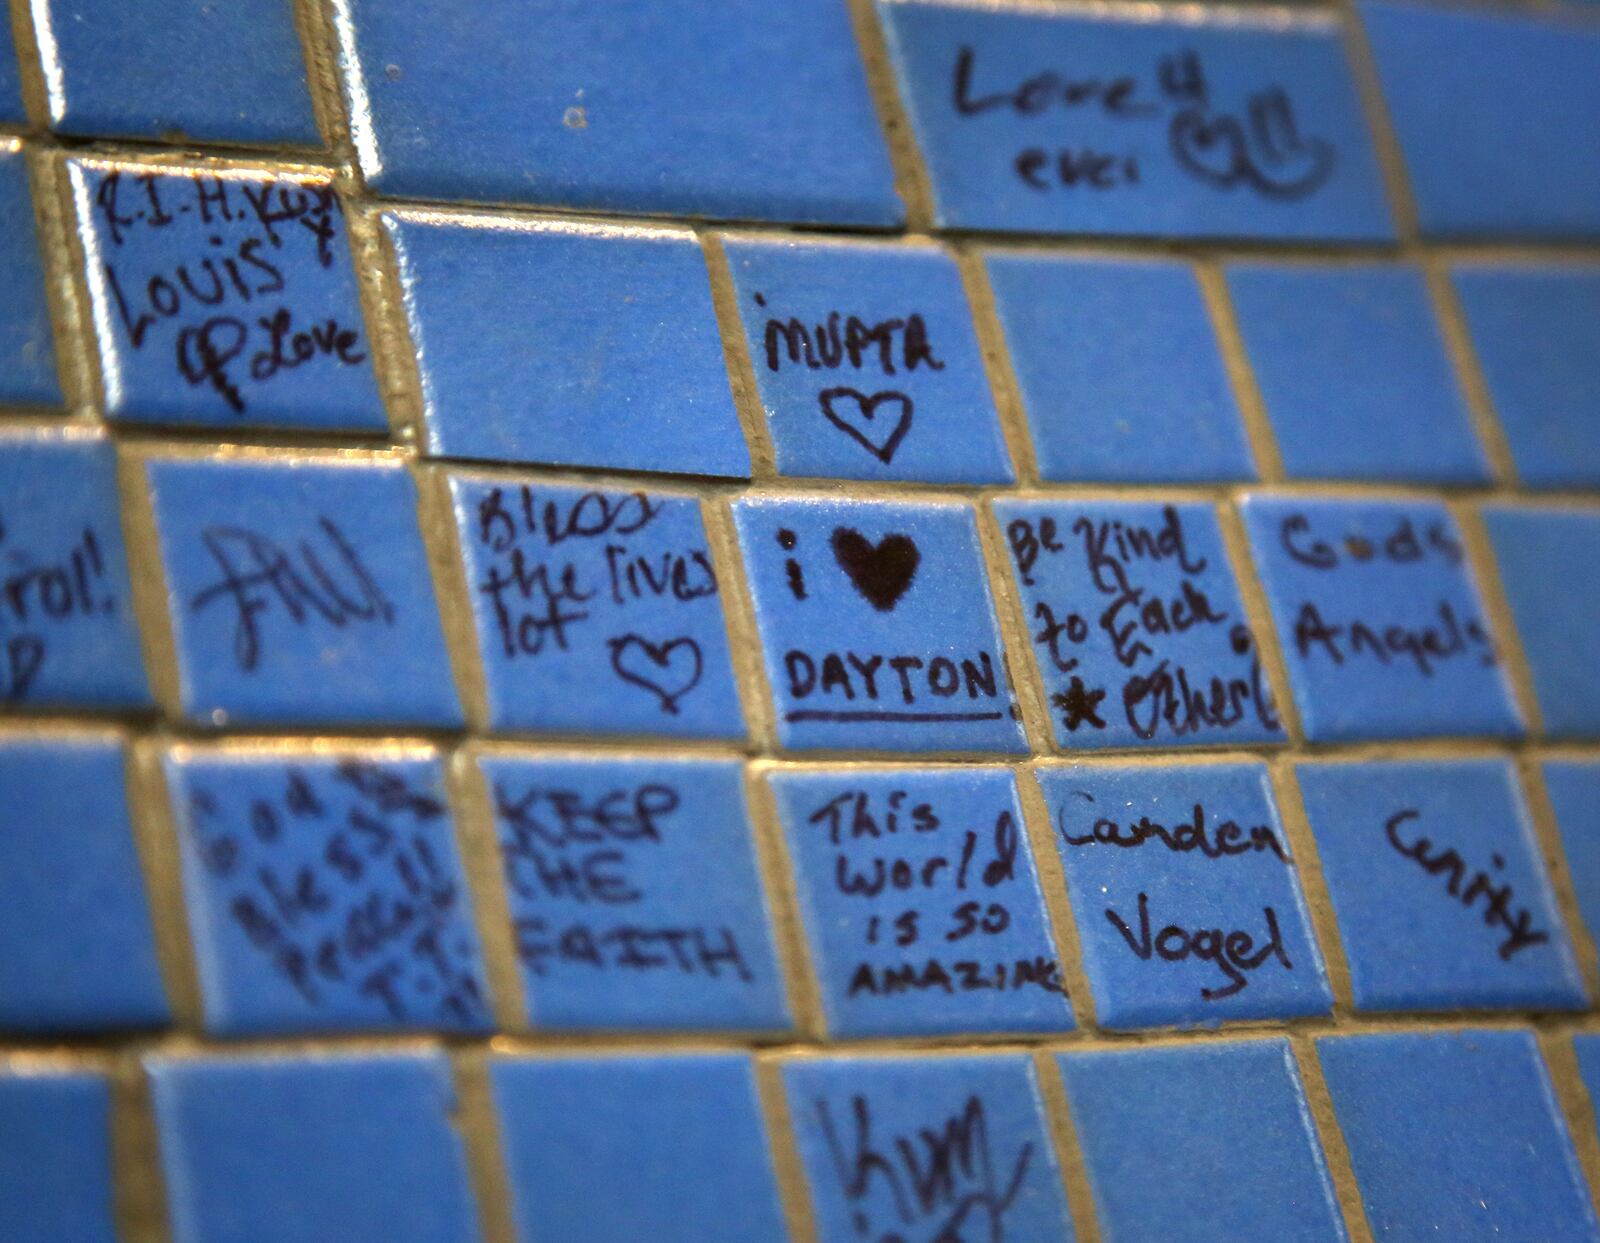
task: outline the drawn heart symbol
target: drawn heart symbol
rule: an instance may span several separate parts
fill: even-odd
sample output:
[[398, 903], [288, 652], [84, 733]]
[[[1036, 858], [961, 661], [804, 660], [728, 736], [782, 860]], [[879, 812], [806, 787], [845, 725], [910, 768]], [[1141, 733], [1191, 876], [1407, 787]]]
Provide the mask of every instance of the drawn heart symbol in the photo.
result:
[[890, 612], [911, 585], [920, 562], [920, 552], [913, 541], [904, 534], [888, 534], [875, 546], [856, 530], [844, 526], [834, 529], [830, 542], [836, 560], [858, 592], [878, 611]]
[[[830, 423], [848, 435], [887, 466], [912, 425], [913, 407], [910, 398], [901, 392], [889, 390], [866, 395], [850, 387], [837, 387], [824, 390], [819, 395], [821, 411]], [[868, 434], [867, 427], [888, 427], [890, 413], [897, 408], [900, 413], [885, 438], [876, 440]], [[885, 417], [879, 421], [880, 407]]]
[[1209, 119], [1197, 109], [1187, 109], [1173, 118], [1169, 131], [1169, 142], [1175, 158], [1191, 173], [1220, 187], [1230, 187], [1242, 177], [1241, 165], [1246, 161], [1245, 140], [1241, 126], [1233, 117], [1222, 116]]
[[703, 672], [703, 658], [699, 644], [691, 637], [680, 637], [658, 644], [631, 633], [607, 640], [614, 672], [624, 681], [649, 691], [659, 699], [662, 710], [671, 715], [679, 714], [678, 701], [698, 684]]

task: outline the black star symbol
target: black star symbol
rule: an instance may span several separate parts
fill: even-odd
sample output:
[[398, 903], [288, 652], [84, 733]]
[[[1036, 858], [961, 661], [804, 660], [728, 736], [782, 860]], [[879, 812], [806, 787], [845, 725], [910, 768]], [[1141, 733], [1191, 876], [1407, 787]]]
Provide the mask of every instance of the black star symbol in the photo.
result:
[[1108, 692], [1102, 689], [1089, 690], [1081, 678], [1074, 675], [1066, 691], [1055, 694], [1051, 700], [1052, 704], [1063, 711], [1063, 721], [1068, 731], [1075, 732], [1082, 724], [1089, 724], [1098, 730], [1107, 726], [1096, 710]]

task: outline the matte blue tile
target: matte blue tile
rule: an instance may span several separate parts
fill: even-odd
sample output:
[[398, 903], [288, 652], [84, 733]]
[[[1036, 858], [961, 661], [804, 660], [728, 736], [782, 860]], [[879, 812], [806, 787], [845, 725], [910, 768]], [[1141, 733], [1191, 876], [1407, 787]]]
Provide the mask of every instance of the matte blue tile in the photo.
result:
[[733, 676], [718, 576], [710, 553], [698, 500], [690, 495], [608, 491], [452, 475], [450, 483], [487, 687], [489, 724], [497, 730], [564, 730], [576, 733], [657, 733], [685, 737], [739, 738], [745, 734], [741, 706]]
[[166, 773], [178, 830], [186, 904], [208, 1031], [229, 1036], [340, 1030], [484, 1030], [492, 1026], [472, 905], [457, 852], [437, 754], [424, 748], [329, 753], [326, 749], [204, 750], [180, 748], [168, 753]]
[[1600, 1098], [1600, 1036], [1582, 1033], [1573, 1035], [1572, 1042], [1580, 1073], [1592, 1102]]
[[738, 761], [496, 756], [478, 759], [492, 806], [529, 1020], [536, 1029], [785, 1030], [792, 1024], [745, 801], [742, 766]]
[[1454, 520], [1443, 503], [1435, 501], [1329, 500], [1255, 494], [1240, 506], [1307, 739], [1314, 742], [1452, 735], [1515, 738], [1523, 731], [1494, 637]]
[[783, 747], [801, 749], [1022, 751], [1025, 742], [1002, 648], [971, 505], [785, 497], [743, 499], [734, 504], [734, 514], [776, 708], [778, 736]]
[[750, 1059], [740, 1054], [668, 1055], [623, 1057], [500, 1058], [491, 1063], [490, 1074], [509, 1177], [518, 1243], [621, 1243], [637, 1239], [661, 1243], [769, 1243], [787, 1235]]
[[15, 1032], [84, 1032], [156, 1027], [167, 1023], [169, 1011], [158, 965], [146, 889], [126, 800], [124, 751], [116, 738], [45, 734], [27, 738], [12, 736], [0, 744], [0, 871], [9, 878], [6, 902], [0, 905], [0, 1030]]
[[496, 0], [465, 15], [449, 0], [339, 0], [336, 16], [360, 168], [378, 192], [406, 197], [525, 202], [611, 211], [889, 226], [904, 215], [843, 0], [776, 0], [758, 5], [659, 0], [618, 22], [614, 13], [573, 0]]
[[0, 22], [0, 122], [22, 125], [27, 120], [22, 93], [19, 66], [17, 61], [13, 30], [10, 22]]
[[418, 358], [428, 448], [443, 456], [742, 477], [750, 473], [748, 450], [734, 409], [704, 259], [694, 235], [686, 231], [457, 217], [428, 212], [388, 212], [382, 218], [396, 252], [406, 312]]
[[1397, 136], [1422, 230], [1429, 235], [1577, 237], [1600, 234], [1600, 132], [1573, 120], [1600, 112], [1600, 31], [1576, 14], [1535, 13], [1523, 6], [1471, 7], [1447, 5], [1363, 2], [1359, 6], [1389, 117]]
[[769, 777], [785, 836], [829, 1032], [834, 1037], [1066, 1031], [1074, 1024], [1011, 770], [968, 767], [956, 769], [774, 770]]
[[133, 608], [121, 522], [114, 447], [102, 437], [78, 431], [0, 432], [0, 702], [12, 707], [69, 705], [77, 708], [136, 709], [151, 704]]
[[174, 1243], [324, 1243], [471, 1243], [479, 1237], [447, 1058], [442, 1053], [369, 1055], [208, 1059], [153, 1058], [148, 1062]]
[[110, 1093], [104, 1077], [96, 1073], [30, 1069], [19, 1065], [0, 1069], [0, 1235], [10, 1243], [115, 1243], [110, 1124]]
[[326, 176], [277, 174], [262, 170], [165, 167], [159, 172], [110, 160], [69, 160], [68, 168], [82, 239], [107, 417], [141, 423], [178, 423], [214, 427], [262, 426], [387, 433], [388, 425], [373, 373], [341, 203]]
[[458, 725], [462, 721], [416, 516], [416, 487], [399, 462], [325, 459], [266, 459], [153, 459], [147, 468], [175, 634], [184, 715], [203, 723], [314, 723]]
[[1524, 1031], [1465, 1031], [1322, 1037], [1317, 1042], [1318, 1054], [1373, 1234], [1380, 1239], [1448, 1238], [1466, 1243], [1514, 1238], [1577, 1241], [1600, 1238], [1594, 1212], [1548, 1075], [1531, 1035]]
[[53, 331], [45, 291], [45, 281], [24, 154], [20, 141], [0, 137], [0, 403], [30, 405], [60, 405], [62, 398], [54, 351]]
[[891, 55], [931, 179], [937, 222], [948, 227], [1030, 232], [1359, 241], [1393, 237], [1381, 176], [1336, 22], [1320, 16], [1183, 11], [1157, 15], [1135, 5], [1077, 12], [1040, 8], [879, 0]]
[[1257, 474], [1201, 290], [1190, 265], [1178, 262], [1044, 257], [1022, 254], [990, 254], [985, 262], [1033, 440], [1040, 474], [1045, 480], [1175, 482], [1254, 479]]
[[1041, 767], [1037, 775], [1051, 815], [1099, 1024], [1107, 1028], [1214, 1025], [1226, 1020], [1286, 1018], [1328, 1013], [1333, 1001], [1288, 841], [1278, 815], [1265, 766], [1258, 762], [1196, 766]]
[[1600, 940], [1600, 762], [1574, 761], [1544, 761], [1542, 773], [1564, 852], [1567, 872], [1577, 900], [1578, 912], [1592, 940]]
[[1488, 482], [1490, 471], [1436, 321], [1423, 275], [1411, 267], [1383, 264], [1309, 266], [1259, 263], [1231, 265], [1225, 270], [1236, 317], [1286, 472], [1290, 477], [1407, 480], [1452, 484]]
[[1057, 742], [1075, 748], [1193, 745], [1282, 741], [1284, 733], [1211, 505], [1203, 503], [1067, 502], [1006, 499], [995, 502], [995, 516], [1009, 547], [1013, 573], [1049, 703]]
[[1588, 1000], [1534, 834], [1524, 797], [1509, 762], [1501, 760], [1300, 763], [1296, 774], [1341, 933], [1357, 1010], [1374, 1011], [1480, 1008], [1583, 1009]]
[[1010, 1239], [1072, 1243], [1074, 1237], [1032, 1061], [1018, 1054], [925, 1058], [818, 1058], [791, 1062], [782, 1069], [791, 1122], [809, 1186], [819, 1243], [858, 1243], [862, 1239]]
[[1103, 1052], [1073, 1052], [1057, 1056], [1106, 1243], [1160, 1240], [1164, 1243], [1342, 1243], [1347, 1238], [1334, 1188], [1292, 1053], [1284, 1039]]
[[1009, 484], [1014, 477], [957, 264], [945, 251], [926, 246], [820, 243], [732, 236], [724, 241], [751, 361], [773, 444], [778, 472], [782, 475]]

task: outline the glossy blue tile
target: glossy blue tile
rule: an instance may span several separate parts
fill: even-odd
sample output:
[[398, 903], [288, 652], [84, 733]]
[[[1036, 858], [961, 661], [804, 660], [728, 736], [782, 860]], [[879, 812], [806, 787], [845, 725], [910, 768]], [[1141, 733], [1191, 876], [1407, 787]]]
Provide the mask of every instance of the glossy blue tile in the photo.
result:
[[1179, 10], [1157, 15], [1134, 4], [1080, 12], [1007, 5], [879, 0], [892, 58], [931, 179], [938, 222], [949, 227], [1031, 232], [1353, 241], [1388, 239], [1394, 234], [1378, 166], [1335, 21], [1320, 15]]
[[1542, 773], [1565, 858], [1567, 873], [1577, 900], [1578, 912], [1592, 940], [1600, 940], [1600, 763], [1576, 760], [1544, 761]]
[[0, 403], [28, 405], [60, 405], [62, 398], [54, 351], [53, 331], [45, 291], [45, 281], [24, 154], [20, 141], [0, 137]]
[[442, 1053], [371, 1054], [297, 1057], [153, 1058], [148, 1064], [174, 1243], [324, 1243], [471, 1243], [479, 1237], [448, 1062]]
[[1454, 520], [1439, 501], [1329, 500], [1255, 494], [1240, 506], [1307, 739], [1314, 742], [1449, 735], [1515, 737], [1523, 731], [1490, 624]]
[[379, 459], [153, 459], [147, 467], [175, 636], [184, 715], [205, 724], [314, 723], [458, 725], [462, 720], [417, 522], [415, 483], [401, 464]]
[[1074, 1238], [1032, 1061], [1015, 1054], [917, 1058], [821, 1058], [792, 1061], [782, 1069], [791, 1122], [809, 1186], [819, 1243], [858, 1243], [862, 1239], [1012, 1239], [1071, 1243]]
[[778, 472], [783, 475], [1008, 484], [1014, 477], [958, 268], [947, 252], [928, 246], [849, 244], [730, 237], [725, 246], [750, 357], [773, 444]]
[[621, 1243], [637, 1239], [660, 1243], [767, 1243], [785, 1238], [786, 1230], [750, 1059], [742, 1054], [666, 1055], [623, 1057], [500, 1058], [491, 1063], [490, 1074], [507, 1164], [518, 1243]]
[[1342, 1243], [1347, 1238], [1334, 1189], [1288, 1041], [1276, 1039], [1104, 1052], [1071, 1052], [1057, 1057], [1106, 1243], [1160, 1240], [1164, 1243]]
[[1231, 265], [1225, 270], [1236, 317], [1286, 472], [1290, 477], [1407, 480], [1457, 484], [1488, 482], [1489, 468], [1435, 318], [1423, 275], [1411, 267], [1375, 264], [1314, 266], [1259, 263]]
[[9, 878], [6, 903], [0, 904], [0, 1030], [15, 1032], [84, 1032], [156, 1027], [167, 1023], [169, 1011], [157, 961], [148, 900], [126, 800], [124, 748], [114, 736], [46, 735], [12, 736], [0, 742], [0, 871]]
[[101, 436], [74, 431], [0, 432], [0, 702], [11, 707], [28, 706], [133, 709], [150, 705], [151, 696], [142, 660], [122, 532], [114, 447]]
[[990, 254], [986, 266], [1034, 444], [1040, 476], [1049, 481], [1190, 482], [1253, 479], [1257, 473], [1200, 287], [1189, 264], [1157, 260], [1117, 260]]
[[1099, 1024], [1109, 1028], [1214, 1025], [1226, 1020], [1282, 1018], [1329, 1013], [1332, 996], [1294, 864], [1264, 764], [1240, 763], [1196, 766], [1040, 767], [1038, 777], [1052, 820]]
[[778, 738], [783, 746], [797, 749], [1022, 751], [1024, 739], [989, 590], [973, 512], [967, 504], [773, 497], [736, 501], [734, 514], [776, 708]]
[[21, 125], [26, 123], [26, 113], [22, 93], [19, 66], [17, 61], [13, 30], [10, 22], [0, 22], [0, 122]]
[[1007, 499], [994, 503], [995, 516], [1008, 545], [1014, 578], [1046, 692], [1057, 742], [1073, 748], [1193, 745], [1282, 741], [1283, 729], [1222, 541], [1214, 509], [1206, 503], [1068, 502]]
[[84, 159], [67, 163], [80, 228], [107, 417], [135, 422], [191, 424], [212, 427], [264, 426], [385, 433], [389, 428], [374, 377], [341, 203], [326, 176], [275, 174], [264, 170], [163, 167], [160, 172], [114, 161]]
[[10, 1243], [115, 1243], [110, 1124], [110, 1094], [105, 1078], [97, 1073], [34, 1069], [19, 1064], [0, 1068], [0, 1235]]
[[833, 1037], [1066, 1031], [1074, 1024], [1012, 774], [1007, 768], [774, 770], [769, 778], [785, 834], [828, 1029]]
[[501, 478], [452, 476], [450, 483], [487, 687], [489, 725], [502, 730], [558, 730], [580, 733], [658, 733], [686, 737], [738, 738], [745, 734], [741, 706], [732, 670], [720, 589], [698, 501], [692, 495], [610, 491], [507, 481]]
[[1358, 6], [1375, 62], [1387, 112], [1398, 139], [1422, 231], [1435, 236], [1506, 236], [1573, 237], [1600, 234], [1600, 132], [1573, 120], [1600, 112], [1600, 31], [1577, 15], [1535, 11], [1523, 6], [1475, 7], [1362, 1]]
[[1509, 762], [1502, 760], [1299, 763], [1297, 775], [1348, 962], [1356, 1008], [1367, 1011], [1479, 1008], [1582, 1009], [1588, 1002], [1534, 834], [1524, 798]]
[[1450, 1239], [1468, 1242], [1518, 1238], [1578, 1241], [1600, 1238], [1592, 1204], [1548, 1075], [1531, 1035], [1524, 1031], [1455, 1031], [1319, 1038], [1318, 1053], [1374, 1237], [1382, 1239]]
[[784, 1030], [792, 1024], [745, 801], [742, 766], [738, 761], [495, 755], [477, 761], [489, 792], [530, 1021], [536, 1029]]

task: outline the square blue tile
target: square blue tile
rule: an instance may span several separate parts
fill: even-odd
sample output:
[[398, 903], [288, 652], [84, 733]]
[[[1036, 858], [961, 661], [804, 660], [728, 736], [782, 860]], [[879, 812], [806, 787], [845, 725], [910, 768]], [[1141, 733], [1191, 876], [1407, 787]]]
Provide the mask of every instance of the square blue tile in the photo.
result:
[[819, 1243], [858, 1243], [862, 1239], [1010, 1239], [1072, 1243], [1074, 1237], [1032, 1061], [1015, 1054], [919, 1058], [821, 1058], [792, 1061], [782, 1069], [791, 1122], [809, 1186]]
[[1338, 23], [1319, 14], [1119, 9], [1065, 10], [1017, 5], [878, 0], [895, 69], [932, 184], [937, 221], [946, 227], [1048, 233], [1362, 241], [1390, 239], [1393, 227], [1358, 92], [1346, 62]]
[[151, 695], [143, 664], [122, 531], [115, 451], [109, 440], [89, 432], [64, 431], [0, 432], [0, 702], [10, 707], [61, 706], [96, 709], [136, 709], [151, 705]]
[[492, 1023], [471, 900], [459, 860], [436, 752], [423, 748], [336, 752], [297, 748], [200, 750], [184, 747], [168, 753], [165, 769], [178, 831], [187, 912], [208, 1031], [227, 1036], [348, 1030], [486, 1030]]
[[1552, 808], [1579, 914], [1592, 940], [1600, 940], [1600, 763], [1592, 761], [1544, 761], [1542, 775]]
[[1022, 751], [1025, 741], [1005, 659], [971, 505], [773, 497], [740, 499], [733, 509], [776, 709], [779, 742], [793, 749]]
[[1162, 260], [1118, 260], [991, 253], [985, 261], [1043, 479], [1069, 481], [1193, 482], [1254, 479], [1257, 473], [1201, 289], [1189, 264]]
[[489, 725], [498, 730], [555, 730], [579, 733], [655, 733], [686, 737], [739, 738], [746, 732], [730, 657], [719, 577], [709, 549], [699, 502], [692, 495], [612, 491], [455, 475], [450, 484], [487, 689]]
[[1510, 764], [1502, 760], [1299, 763], [1297, 775], [1348, 962], [1356, 1008], [1364, 1011], [1484, 1009], [1583, 1009], [1588, 1003], [1563, 920], [1555, 901], [1524, 798]]
[[1061, 1032], [1075, 1026], [1011, 770], [1003, 768], [965, 767], [934, 769], [773, 770], [768, 777], [782, 822], [829, 1033], [834, 1037]]
[[1037, 775], [1051, 815], [1099, 1023], [1102, 1027], [1213, 1026], [1225, 1020], [1290, 1018], [1330, 1012], [1332, 997], [1285, 831], [1280, 821], [1265, 766], [1258, 762], [1199, 766], [1041, 767]]
[[959, 271], [951, 255], [932, 246], [815, 242], [731, 236], [725, 245], [751, 363], [772, 438], [778, 472], [783, 475], [1008, 484], [1014, 477]]
[[144, 423], [176, 423], [222, 428], [257, 426], [387, 433], [388, 425], [373, 371], [341, 201], [325, 175], [274, 173], [265, 170], [162, 167], [163, 171], [112, 161], [82, 158], [67, 163], [83, 248], [107, 418]]
[[1106, 1243], [1160, 1240], [1164, 1243], [1342, 1243], [1347, 1237], [1331, 1178], [1288, 1041], [1273, 1039], [1105, 1052], [1070, 1052], [1057, 1057]]
[[148, 1064], [174, 1243], [326, 1243], [469, 1243], [479, 1237], [448, 1062], [443, 1053], [371, 1054], [297, 1057], [153, 1058]]
[[9, 878], [7, 900], [0, 907], [0, 1030], [25, 1033], [105, 1031], [158, 1027], [169, 1021], [169, 1009], [158, 965], [149, 902], [126, 799], [124, 750], [114, 736], [48, 735], [9, 736], [0, 745], [0, 871]]
[[1239, 505], [1307, 740], [1318, 742], [1458, 735], [1509, 738], [1520, 736], [1522, 727], [1492, 629], [1454, 519], [1439, 501], [1337, 500], [1254, 494]]
[[0, 1235], [10, 1243], [116, 1243], [111, 1161], [110, 1091], [103, 1075], [90, 1072], [35, 1069], [21, 1064], [0, 1068]]
[[1600, 1238], [1594, 1211], [1546, 1070], [1531, 1035], [1524, 1031], [1451, 1031], [1320, 1038], [1317, 1050], [1374, 1237], [1382, 1239], [1447, 1239], [1468, 1242], [1513, 1239], [1580, 1241]]
[[734, 408], [703, 254], [690, 231], [510, 220], [417, 211], [384, 213], [383, 222], [397, 258], [404, 305], [418, 359], [428, 449], [441, 456], [737, 477], [749, 476], [749, 454]]
[[745, 1054], [668, 1055], [623, 1057], [500, 1058], [491, 1063], [490, 1075], [505, 1153], [518, 1243], [770, 1243], [787, 1235], [751, 1061]]
[[1200, 745], [1283, 741], [1284, 731], [1223, 543], [1214, 508], [1205, 503], [1067, 502], [1008, 499], [995, 502], [995, 515], [1009, 547], [1013, 574], [1049, 702], [1056, 741], [1071, 748]]
[[462, 721], [417, 520], [415, 483], [401, 464], [378, 459], [152, 459], [147, 468], [175, 634], [183, 712], [192, 720], [211, 725], [270, 723], [459, 725]]
[[0, 240], [0, 342], [0, 403], [23, 405], [60, 405], [62, 396], [55, 358], [53, 330], [45, 290], [45, 280], [23, 147], [19, 140], [0, 137]]
[[492, 807], [530, 1023], [538, 1030], [649, 1029], [775, 1031], [792, 1025], [744, 796], [742, 765], [736, 761], [492, 755], [478, 759]]
[[1294, 265], [1257, 263], [1231, 265], [1225, 270], [1236, 317], [1285, 470], [1291, 478], [1405, 480], [1453, 484], [1487, 483], [1490, 471], [1434, 315], [1425, 279], [1414, 267], [1386, 264]]

